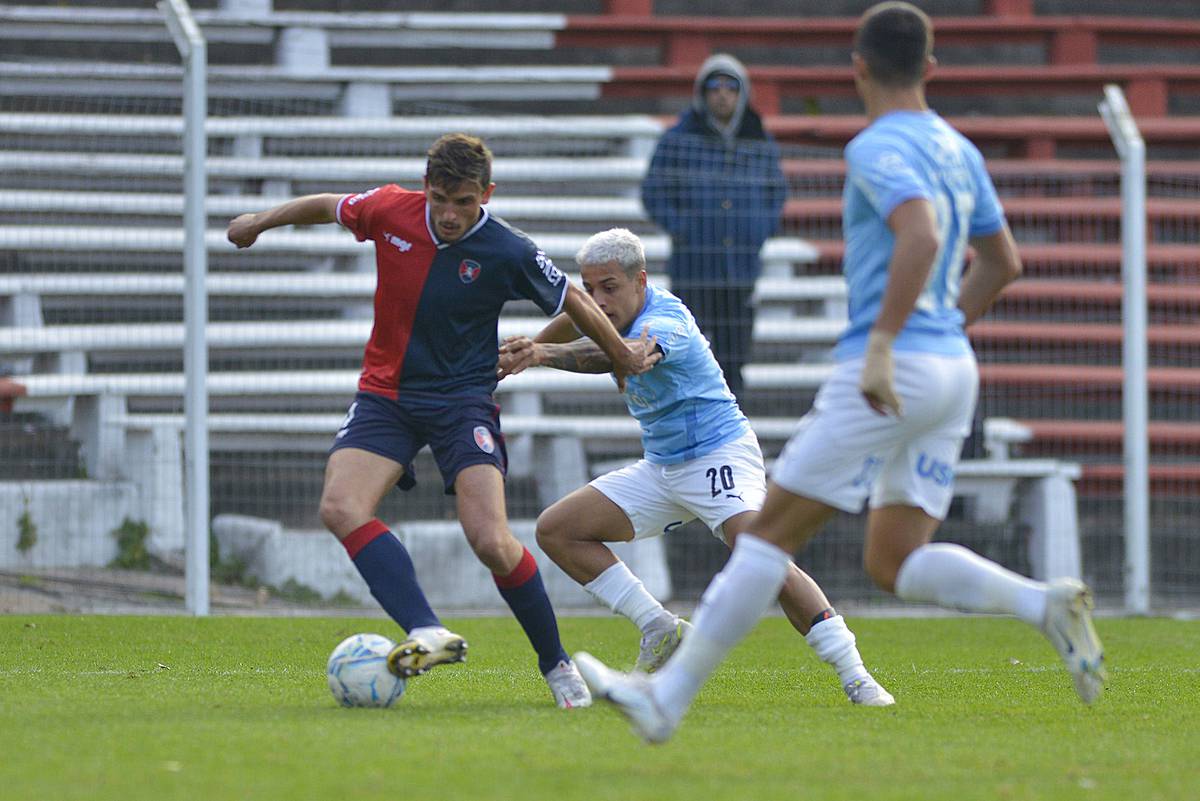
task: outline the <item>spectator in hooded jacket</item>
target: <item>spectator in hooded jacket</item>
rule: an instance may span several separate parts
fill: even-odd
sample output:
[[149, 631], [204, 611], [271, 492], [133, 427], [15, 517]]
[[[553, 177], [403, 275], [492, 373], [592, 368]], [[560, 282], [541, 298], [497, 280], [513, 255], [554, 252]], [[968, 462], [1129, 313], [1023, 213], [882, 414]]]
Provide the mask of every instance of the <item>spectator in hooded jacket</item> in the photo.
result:
[[734, 57], [719, 53], [706, 60], [696, 75], [692, 105], [660, 139], [642, 187], [642, 199], [649, 216], [671, 236], [673, 245], [668, 267], [672, 291], [690, 309], [707, 338], [735, 396], [742, 393], [742, 366], [750, 360], [753, 328], [752, 293], [761, 269], [760, 251], [765, 240], [776, 232], [786, 192], [777, 145], [750, 104], [750, 85], [746, 68]]

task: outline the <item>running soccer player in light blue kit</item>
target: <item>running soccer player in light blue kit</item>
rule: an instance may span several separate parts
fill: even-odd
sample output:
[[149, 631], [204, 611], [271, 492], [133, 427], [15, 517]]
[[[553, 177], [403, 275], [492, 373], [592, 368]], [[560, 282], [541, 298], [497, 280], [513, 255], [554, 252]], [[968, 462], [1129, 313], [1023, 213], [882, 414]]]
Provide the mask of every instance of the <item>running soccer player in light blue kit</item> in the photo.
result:
[[[766, 493], [765, 468], [757, 439], [731, 392], [706, 339], [683, 302], [670, 293], [647, 282], [643, 244], [632, 232], [617, 228], [593, 235], [576, 255], [584, 288], [623, 336], [642, 335], [627, 342], [636, 353], [661, 359], [648, 372], [628, 378], [624, 397], [630, 412], [641, 424], [644, 459], [600, 477], [552, 505], [538, 518], [538, 544], [558, 565], [604, 605], [629, 619], [643, 632], [637, 670], [654, 672], [687, 636], [691, 625], [665, 609], [605, 543], [659, 536], [691, 520], [700, 518], [715, 536], [731, 545], [733, 534], [742, 530], [761, 507]], [[778, 598], [791, 623], [822, 658], [837, 671], [842, 688], [853, 703], [869, 706], [889, 706], [895, 699], [866, 671], [853, 634], [813, 580], [792, 563]], [[501, 347], [500, 369], [503, 376], [537, 365], [577, 372], [608, 372], [612, 366], [607, 356], [589, 340], [583, 339], [568, 317], [559, 316], [534, 339], [511, 337]]]
[[[836, 367], [776, 463], [763, 509], [738, 536], [731, 559], [705, 592], [691, 632], [667, 663], [652, 677], [614, 672], [588, 654], [576, 653], [576, 663], [595, 696], [613, 702], [645, 740], [662, 743], [672, 735], [701, 686], [729, 650], [751, 630], [787, 577], [792, 553], [804, 546], [836, 510], [858, 511], [869, 501], [864, 566], [877, 584], [901, 598], [966, 611], [1011, 614], [1040, 629], [1060, 654], [1084, 703], [1092, 703], [1102, 691], [1105, 674], [1102, 649], [1091, 620], [1090, 591], [1074, 578], [1042, 583], [1022, 577], [955, 544], [930, 542], [951, 501], [954, 469], [974, 411], [979, 374], [963, 327], [977, 320], [1022, 267], [979, 151], [925, 105], [924, 82], [934, 63], [930, 18], [909, 3], [887, 2], [867, 10], [856, 33], [852, 58], [856, 82], [871, 124], [846, 147], [847, 174], [843, 214], [850, 323], [836, 350]], [[961, 275], [968, 241], [977, 253], [968, 273]]]

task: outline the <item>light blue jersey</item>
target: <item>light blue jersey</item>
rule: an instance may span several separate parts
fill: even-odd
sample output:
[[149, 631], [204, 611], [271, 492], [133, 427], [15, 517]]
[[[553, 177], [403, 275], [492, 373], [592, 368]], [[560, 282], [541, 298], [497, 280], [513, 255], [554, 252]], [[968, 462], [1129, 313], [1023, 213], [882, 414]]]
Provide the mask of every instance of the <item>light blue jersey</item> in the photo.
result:
[[750, 431], [749, 424], [728, 387], [707, 340], [697, 326], [691, 313], [677, 297], [648, 283], [642, 309], [623, 336], [633, 339], [640, 336], [644, 326], [649, 326], [649, 335], [655, 338], [664, 355], [662, 360], [648, 372], [627, 378], [625, 399], [630, 412], [641, 425], [645, 459], [656, 464], [673, 464], [701, 457]]
[[893, 346], [897, 350], [961, 356], [972, 352], [963, 329], [963, 316], [957, 306], [967, 244], [970, 237], [994, 234], [1004, 226], [1003, 212], [982, 158], [975, 146], [932, 111], [895, 111], [879, 117], [853, 139], [845, 149], [847, 176], [843, 197], [843, 226], [845, 245], [843, 271], [848, 285], [849, 325], [834, 351], [838, 362], [863, 355], [869, 331], [879, 314], [895, 240], [885, 221], [900, 204], [913, 199], [928, 199], [935, 209], [940, 247], [925, 287]]

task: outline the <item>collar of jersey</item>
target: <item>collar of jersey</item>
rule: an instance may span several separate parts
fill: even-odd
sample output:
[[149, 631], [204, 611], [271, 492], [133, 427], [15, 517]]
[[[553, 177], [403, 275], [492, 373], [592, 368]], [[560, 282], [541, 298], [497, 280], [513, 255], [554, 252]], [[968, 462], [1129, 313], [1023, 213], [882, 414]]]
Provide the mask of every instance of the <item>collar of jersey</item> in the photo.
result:
[[474, 226], [473, 226], [458, 239], [453, 242], [442, 242], [437, 235], [431, 222], [429, 212], [429, 207], [427, 202], [425, 209], [425, 219], [427, 230], [430, 235], [431, 239], [439, 250], [461, 242], [472, 235], [482, 227], [488, 220], [490, 215], [486, 207], [481, 207], [481, 213], [480, 218]]

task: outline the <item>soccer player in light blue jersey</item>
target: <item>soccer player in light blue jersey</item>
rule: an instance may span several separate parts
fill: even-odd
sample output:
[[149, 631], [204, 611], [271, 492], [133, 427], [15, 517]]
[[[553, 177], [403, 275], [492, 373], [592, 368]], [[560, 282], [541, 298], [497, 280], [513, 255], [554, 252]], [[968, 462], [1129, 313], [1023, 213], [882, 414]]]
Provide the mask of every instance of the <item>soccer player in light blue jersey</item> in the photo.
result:
[[[836, 510], [858, 511], [869, 501], [864, 567], [878, 585], [903, 599], [967, 611], [1011, 614], [1040, 629], [1060, 653], [1084, 704], [1100, 695], [1105, 677], [1102, 649], [1091, 620], [1090, 591], [1074, 578], [1042, 583], [1022, 577], [955, 544], [930, 542], [951, 501], [954, 469], [973, 414], [979, 374], [963, 327], [977, 320], [1022, 267], [979, 152], [926, 105], [923, 83], [933, 66], [931, 21], [909, 3], [887, 2], [868, 9], [857, 28], [852, 59], [857, 87], [871, 123], [846, 147], [847, 175], [844, 200], [845, 274], [849, 290], [850, 323], [836, 350], [836, 365], [774, 467], [763, 509], [738, 536], [730, 560], [706, 591], [690, 632], [671, 659], [653, 676], [619, 674], [585, 653], [576, 654], [576, 663], [594, 693], [624, 712], [643, 739], [658, 743], [670, 737], [702, 685], [730, 649], [751, 630], [787, 577], [792, 553], [805, 545]], [[961, 273], [968, 242], [976, 252], [969, 272]]]
[[[760, 444], [730, 390], [708, 342], [685, 305], [672, 294], [647, 282], [643, 245], [634, 233], [617, 227], [591, 236], [576, 256], [585, 290], [624, 337], [637, 355], [661, 358], [648, 372], [628, 378], [623, 398], [642, 429], [644, 459], [602, 476], [555, 503], [538, 518], [538, 544], [564, 570], [600, 602], [630, 619], [643, 633], [636, 669], [649, 673], [659, 668], [687, 635], [691, 625], [665, 609], [605, 543], [660, 536], [698, 517], [717, 538], [729, 544], [761, 507], [767, 488]], [[822, 659], [833, 667], [849, 700], [864, 706], [888, 706], [895, 700], [865, 669], [853, 634], [817, 584], [792, 563], [778, 597], [787, 617]], [[560, 315], [533, 339], [512, 336], [502, 345], [500, 367], [504, 376], [538, 365], [578, 372], [608, 372], [612, 365], [605, 353], [581, 335], [569, 318]]]

